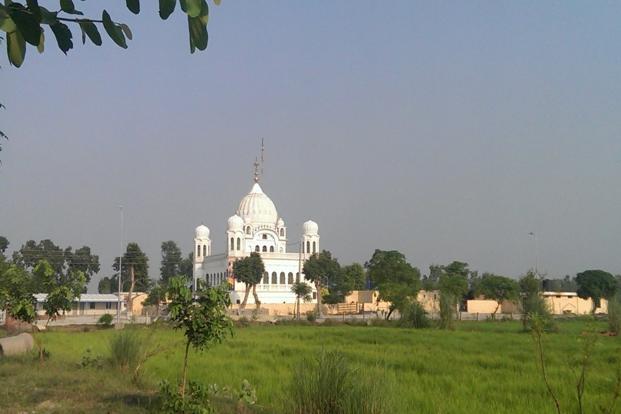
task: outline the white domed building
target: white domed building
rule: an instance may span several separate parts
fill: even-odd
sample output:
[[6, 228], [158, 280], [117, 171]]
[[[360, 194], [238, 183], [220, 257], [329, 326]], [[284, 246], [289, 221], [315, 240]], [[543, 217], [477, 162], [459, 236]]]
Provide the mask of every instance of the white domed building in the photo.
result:
[[[263, 191], [255, 174], [255, 181], [249, 193], [242, 198], [235, 214], [228, 218], [226, 236], [226, 253], [212, 255], [209, 229], [204, 225], [198, 226], [195, 231], [194, 248], [194, 288], [200, 280], [213, 287], [227, 280], [232, 287], [231, 298], [233, 304], [242, 302], [245, 292], [245, 285], [236, 281], [233, 274], [233, 262], [239, 258], [249, 256], [251, 252], [259, 252], [265, 265], [265, 272], [256, 290], [261, 303], [270, 304], [295, 303], [296, 299], [290, 288], [297, 281], [305, 281], [302, 271], [304, 261], [314, 253], [319, 252], [319, 236], [317, 223], [309, 220], [303, 224], [303, 234], [301, 240], [288, 244], [297, 246], [299, 251], [288, 252], [287, 228], [283, 219], [279, 216], [275, 204]], [[316, 292], [313, 285], [309, 283], [313, 289], [312, 298], [316, 303]], [[254, 303], [253, 295], [249, 295], [248, 304]]]

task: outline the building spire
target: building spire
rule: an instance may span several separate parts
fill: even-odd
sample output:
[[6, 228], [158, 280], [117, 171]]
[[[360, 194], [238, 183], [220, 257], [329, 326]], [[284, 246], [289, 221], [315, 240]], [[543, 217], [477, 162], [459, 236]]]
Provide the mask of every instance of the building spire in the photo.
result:
[[257, 183], [260, 181], [259, 163], [257, 158], [255, 156], [254, 169], [254, 182]]
[[255, 157], [254, 168], [254, 183], [258, 183], [263, 175], [264, 153], [264, 141], [262, 137], [261, 140], [260, 161], [258, 157]]

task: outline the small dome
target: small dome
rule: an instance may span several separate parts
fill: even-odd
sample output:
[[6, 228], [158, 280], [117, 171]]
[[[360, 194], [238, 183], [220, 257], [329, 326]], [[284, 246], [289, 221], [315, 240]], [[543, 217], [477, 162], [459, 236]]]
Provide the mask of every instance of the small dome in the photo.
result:
[[242, 231], [242, 230], [244, 223], [243, 219], [241, 217], [237, 215], [232, 215], [228, 220], [228, 230], [231, 231]]
[[250, 192], [241, 201], [238, 208], [237, 213], [244, 221], [245, 223], [260, 224], [269, 224], [273, 226], [276, 223], [278, 216], [275, 205], [272, 201], [262, 190], [259, 184], [255, 183]]
[[204, 239], [208, 239], [210, 234], [210, 231], [208, 227], [202, 224], [200, 226], [196, 227], [195, 232], [195, 237], [197, 238]]
[[277, 227], [284, 227], [285, 225], [284, 220], [281, 218], [279, 218], [277, 222]]
[[307, 220], [303, 225], [303, 229], [304, 235], [318, 235], [318, 227], [317, 223], [311, 220]]

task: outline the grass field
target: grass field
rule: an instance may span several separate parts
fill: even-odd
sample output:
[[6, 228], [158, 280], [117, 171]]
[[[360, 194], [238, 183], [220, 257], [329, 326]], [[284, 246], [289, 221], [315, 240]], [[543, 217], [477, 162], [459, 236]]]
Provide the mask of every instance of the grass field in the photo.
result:
[[[360, 367], [360, 375], [384, 376], [393, 383], [392, 392], [396, 413], [551, 413], [555, 412], [535, 363], [534, 346], [530, 335], [521, 332], [519, 322], [461, 322], [453, 333], [434, 329], [416, 330], [388, 327], [322, 326], [274, 326], [258, 325], [236, 328], [234, 337], [204, 353], [190, 352], [189, 377], [207, 384], [216, 383], [222, 386], [238, 386], [242, 379], [247, 379], [257, 389], [258, 403], [265, 412], [286, 412], [287, 385], [292, 379], [292, 366], [303, 358], [315, 355], [323, 349], [342, 351], [353, 365]], [[80, 368], [79, 363], [87, 348], [94, 354], [106, 355], [109, 338], [116, 333], [113, 329], [86, 332], [47, 332], [40, 335], [51, 357], [41, 366], [31, 358], [0, 359], [0, 412], [153, 412], [154, 391], [160, 378], [177, 381], [182, 361], [182, 334], [167, 328], [157, 328], [152, 339], [169, 349], [147, 361], [142, 385], [138, 387], [112, 367], [97, 368]], [[545, 335], [544, 342], [550, 380], [559, 394], [564, 411], [575, 412], [575, 389], [577, 364], [582, 344], [581, 333], [586, 327], [585, 321], [559, 321], [559, 332]], [[619, 338], [602, 336], [598, 339], [589, 370], [585, 395], [586, 412], [599, 412], [599, 407], [610, 399], [621, 357], [621, 342]], [[606, 325], [599, 323], [596, 328], [603, 331]]]

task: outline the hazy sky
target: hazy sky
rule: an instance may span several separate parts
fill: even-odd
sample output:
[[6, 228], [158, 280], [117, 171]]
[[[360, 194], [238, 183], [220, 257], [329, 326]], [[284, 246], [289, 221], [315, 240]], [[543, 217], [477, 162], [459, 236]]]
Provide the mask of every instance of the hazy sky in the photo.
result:
[[[191, 250], [194, 228], [203, 221], [211, 230], [214, 252], [224, 252], [226, 221], [252, 185], [252, 163], [264, 136], [267, 149], [263, 187], [286, 222], [291, 242], [299, 238], [303, 221], [313, 218], [319, 225], [322, 247], [330, 250], [344, 263], [367, 260], [375, 248], [400, 250], [425, 273], [429, 264], [463, 260], [478, 270], [518, 276], [535, 264], [535, 241], [528, 233], [537, 234], [539, 268], [556, 277], [595, 267], [621, 274], [621, 4], [617, 2], [465, 2], [363, 1], [313, 2], [224, 1], [210, 9], [208, 50], [190, 56], [186, 20], [178, 11], [167, 21], [159, 20], [156, 3], [144, 1], [142, 14], [134, 17], [121, 6], [111, 10], [112, 16], [129, 24], [135, 36], [127, 51], [116, 47], [106, 36], [103, 46], [81, 45], [79, 30], [74, 30], [76, 48], [64, 57], [49, 34], [43, 56], [30, 47], [22, 69], [9, 67], [3, 47], [0, 62], [0, 101], [8, 108], [0, 112], [0, 128], [11, 137], [0, 154], [0, 231], [16, 249], [29, 239], [50, 238], [62, 246], [90, 246], [101, 257], [101, 276], [109, 275], [120, 244], [119, 204], [125, 205], [125, 241], [137, 241], [150, 256], [151, 277], [159, 276], [160, 242], [175, 239], [186, 254]], [[91, 1], [77, 5], [97, 11], [99, 2]]]

